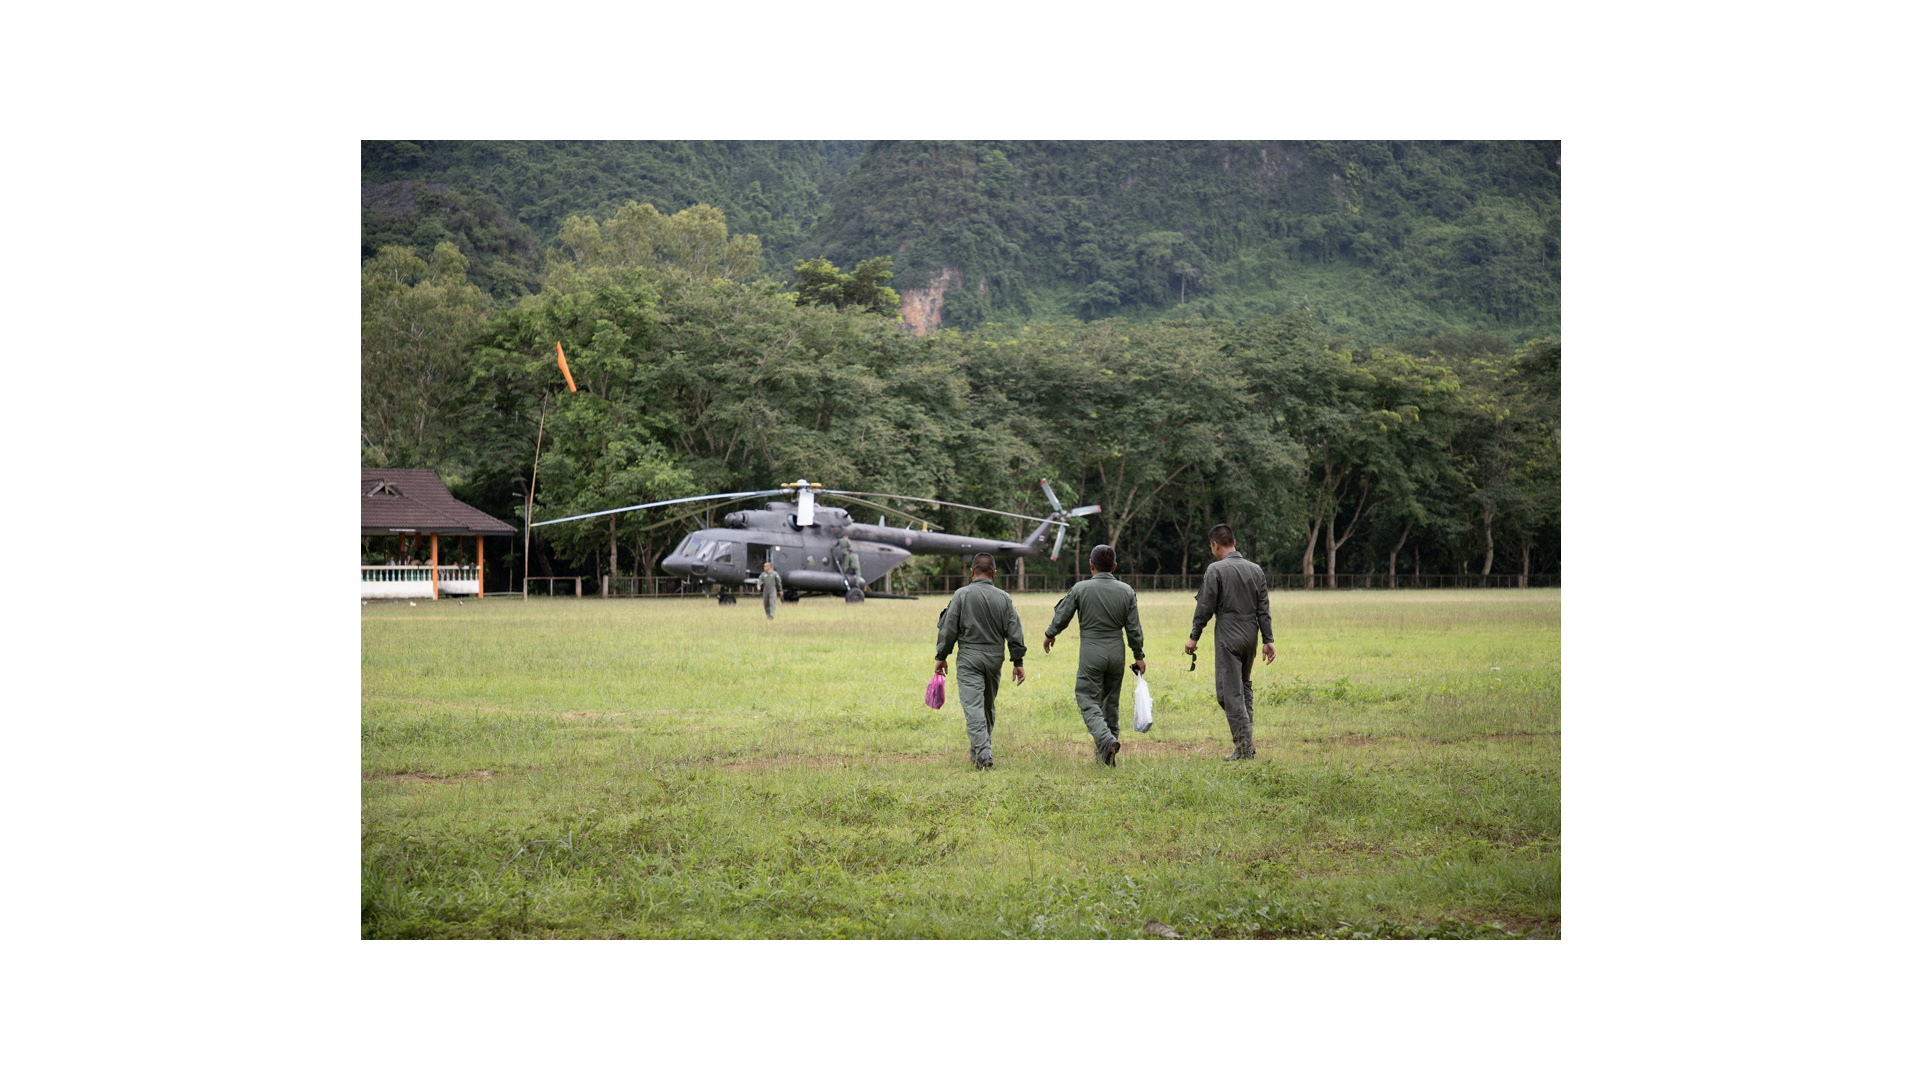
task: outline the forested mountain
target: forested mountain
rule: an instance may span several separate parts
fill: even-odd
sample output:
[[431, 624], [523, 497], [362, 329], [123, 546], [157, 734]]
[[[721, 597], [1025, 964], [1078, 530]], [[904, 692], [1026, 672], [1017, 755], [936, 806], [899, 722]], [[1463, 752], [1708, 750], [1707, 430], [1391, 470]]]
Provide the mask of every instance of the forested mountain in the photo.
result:
[[491, 195], [455, 192], [446, 185], [403, 180], [384, 183], [362, 183], [362, 264], [373, 261], [384, 248], [398, 246], [429, 253], [444, 241], [453, 243], [470, 262], [469, 280], [497, 299], [509, 299], [536, 290], [543, 265], [542, 253], [528, 228], [510, 216]]
[[1335, 329], [1375, 343], [1450, 331], [1487, 330], [1518, 340], [1558, 331], [1558, 145], [1553, 143], [1377, 143], [905, 142], [873, 144], [852, 168], [818, 234], [826, 258], [842, 261], [877, 253], [893, 254], [900, 288], [944, 284], [944, 324], [965, 327], [986, 321], [1155, 316], [1176, 312], [1244, 318], [1305, 305]]
[[[732, 231], [759, 236], [766, 271], [784, 277], [799, 260], [821, 256], [847, 267], [874, 256], [891, 255], [908, 322], [915, 329], [1119, 317], [1136, 320], [1176, 314], [1242, 319], [1306, 306], [1330, 328], [1364, 343], [1408, 342], [1448, 333], [1492, 333], [1514, 344], [1559, 332], [1559, 147], [1557, 142], [768, 142], [691, 143], [543, 142], [366, 142], [363, 149], [364, 202], [397, 180], [436, 185], [498, 203], [541, 244], [553, 243], [570, 213], [606, 217], [630, 200], [670, 214], [700, 202], [721, 209]], [[476, 267], [477, 284], [503, 296], [480, 248], [451, 236]], [[363, 235], [363, 259], [386, 242]]]
[[411, 181], [484, 196], [500, 205], [541, 243], [553, 243], [568, 215], [610, 216], [627, 202], [650, 204], [667, 214], [701, 203], [721, 209], [733, 231], [759, 236], [770, 269], [784, 271], [797, 261], [819, 253], [812, 238], [838, 184], [865, 144], [858, 142], [747, 141], [619, 142], [578, 141], [416, 142], [363, 142], [363, 185]]
[[[362, 457], [365, 464], [436, 468], [458, 496], [508, 521], [522, 520], [538, 454], [537, 520], [702, 492], [747, 490], [797, 478], [1032, 512], [1045, 476], [1071, 501], [1104, 505], [1087, 537], [1119, 546], [1124, 573], [1183, 573], [1204, 561], [1203, 529], [1225, 519], [1272, 571], [1557, 573], [1559, 541], [1558, 164], [1555, 144], [390, 144], [367, 144], [363, 193]], [[629, 514], [538, 530], [535, 571], [599, 574], [650, 566], [682, 527], [657, 514]], [[933, 517], [949, 530], [1000, 536], [1007, 523], [944, 509]], [[563, 341], [579, 391], [566, 392], [553, 359]], [[520, 571], [518, 552], [488, 551], [497, 569]], [[727, 201], [764, 228], [740, 228]]]

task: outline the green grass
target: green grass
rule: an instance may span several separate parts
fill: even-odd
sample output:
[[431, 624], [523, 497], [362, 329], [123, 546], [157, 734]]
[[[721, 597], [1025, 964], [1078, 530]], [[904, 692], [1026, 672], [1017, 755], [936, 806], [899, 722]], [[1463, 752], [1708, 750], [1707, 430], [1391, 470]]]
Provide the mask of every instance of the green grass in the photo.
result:
[[770, 625], [754, 603], [573, 599], [367, 606], [362, 619], [362, 924], [365, 937], [828, 937], [1029, 938], [1140, 937], [1151, 918], [1189, 937], [1558, 937], [1560, 898], [1560, 598], [1557, 590], [1273, 595], [1278, 661], [1255, 672], [1257, 761], [1227, 764], [1228, 730], [1212, 695], [1210, 634], [1193, 674], [1180, 653], [1193, 602], [1183, 594], [1142, 596], [1157, 724], [1144, 736], [1125, 729], [1119, 768], [1098, 767], [1071, 699], [1077, 629], [1044, 656], [1038, 646], [1053, 597], [1016, 598], [1032, 649], [1024, 687], [1003, 676], [992, 772], [973, 771], [956, 696], [938, 713], [922, 705], [941, 598], [849, 606], [827, 597], [784, 606]]

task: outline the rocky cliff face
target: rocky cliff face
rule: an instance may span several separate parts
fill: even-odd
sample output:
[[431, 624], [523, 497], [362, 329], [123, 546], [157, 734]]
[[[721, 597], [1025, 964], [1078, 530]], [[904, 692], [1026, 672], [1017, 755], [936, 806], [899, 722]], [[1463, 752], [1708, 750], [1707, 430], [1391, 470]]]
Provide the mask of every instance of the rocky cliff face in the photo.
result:
[[942, 267], [925, 288], [901, 290], [901, 318], [908, 331], [916, 336], [923, 336], [939, 328], [945, 294], [950, 287], [957, 288], [962, 284], [962, 276], [952, 268]]

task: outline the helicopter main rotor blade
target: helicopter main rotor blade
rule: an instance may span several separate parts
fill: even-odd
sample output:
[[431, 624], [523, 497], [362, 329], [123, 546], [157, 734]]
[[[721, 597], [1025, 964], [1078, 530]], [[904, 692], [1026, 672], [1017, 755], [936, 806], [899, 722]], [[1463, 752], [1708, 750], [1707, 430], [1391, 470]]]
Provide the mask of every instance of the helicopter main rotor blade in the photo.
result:
[[709, 510], [735, 502], [762, 497], [761, 492], [730, 499], [725, 499], [714, 503], [710, 506], [704, 506], [642, 526], [637, 531], [641, 533], [647, 533], [664, 527], [693, 519]]
[[922, 522], [936, 530], [942, 528], [929, 519], [895, 507], [889, 507], [863, 499], [854, 497], [844, 492], [835, 492], [835, 497], [842, 501], [857, 503], [883, 512], [892, 512], [900, 514], [912, 521]]
[[853, 496], [863, 496], [894, 499], [902, 501], [965, 509], [1011, 517], [1036, 522], [1056, 520], [1050, 517], [1038, 517], [989, 508], [951, 502], [925, 497], [899, 495], [887, 493], [854, 492], [825, 489], [818, 489], [818, 493], [824, 495]]
[[712, 500], [729, 500], [786, 494], [779, 490], [756, 491], [698, 496], [652, 502], [531, 523], [529, 527], [537, 527], [662, 506]]

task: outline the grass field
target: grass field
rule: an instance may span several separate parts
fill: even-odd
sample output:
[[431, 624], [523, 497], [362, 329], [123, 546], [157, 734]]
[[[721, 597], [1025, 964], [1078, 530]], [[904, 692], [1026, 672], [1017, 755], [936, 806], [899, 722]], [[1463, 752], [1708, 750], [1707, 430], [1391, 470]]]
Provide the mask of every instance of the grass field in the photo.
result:
[[1184, 593], [1141, 596], [1157, 723], [1147, 735], [1125, 728], [1118, 769], [1098, 767], [1072, 699], [1077, 627], [1046, 657], [1038, 647], [1054, 596], [1016, 597], [1031, 649], [1024, 687], [1004, 672], [992, 772], [972, 769], [957, 694], [937, 713], [922, 705], [942, 598], [849, 605], [828, 597], [783, 606], [771, 625], [752, 601], [542, 599], [368, 605], [362, 616], [362, 925], [364, 937], [1136, 938], [1153, 919], [1187, 938], [1397, 937], [1558, 938], [1560, 910], [1560, 596], [1558, 590], [1383, 593], [1274, 593], [1278, 661], [1255, 671], [1257, 761], [1223, 764], [1230, 738], [1212, 692], [1210, 630], [1194, 673], [1181, 653], [1193, 601]]

